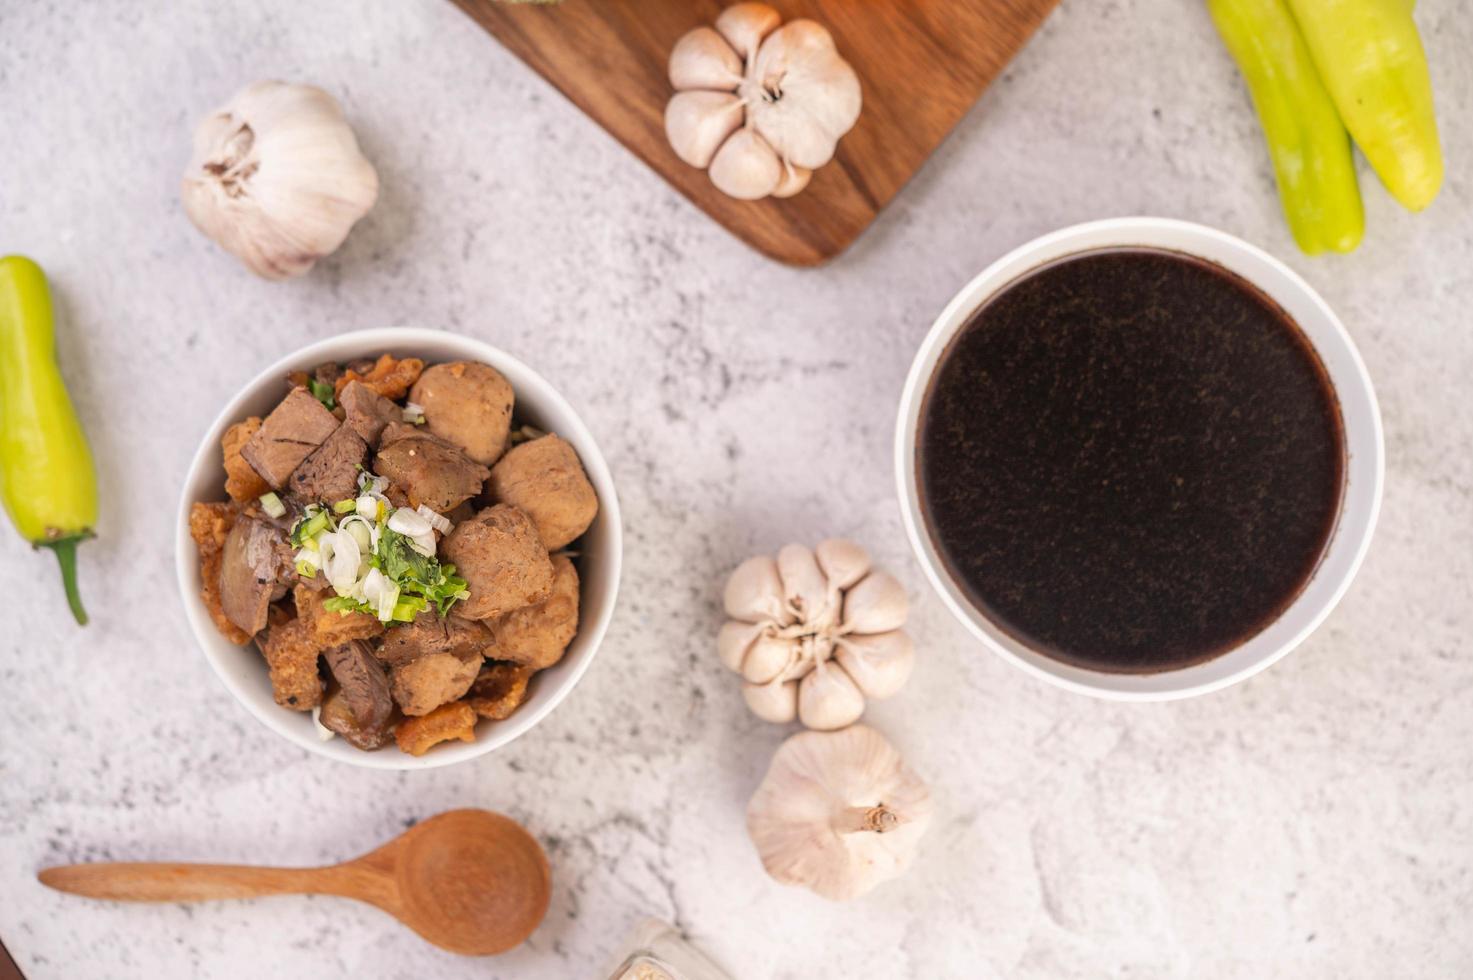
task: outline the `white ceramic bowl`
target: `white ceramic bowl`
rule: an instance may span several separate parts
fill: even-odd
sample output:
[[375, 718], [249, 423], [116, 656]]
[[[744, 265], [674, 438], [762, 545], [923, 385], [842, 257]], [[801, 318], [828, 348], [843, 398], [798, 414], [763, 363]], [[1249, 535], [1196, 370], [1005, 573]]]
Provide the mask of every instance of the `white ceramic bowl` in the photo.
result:
[[[938, 317], [919, 349], [901, 396], [895, 448], [899, 493], [908, 536], [925, 573], [948, 607], [987, 647], [1030, 674], [1075, 692], [1122, 700], [1163, 700], [1207, 693], [1246, 678], [1283, 657], [1318, 627], [1346, 591], [1368, 548], [1381, 502], [1384, 473], [1384, 445], [1379, 411], [1368, 373], [1348, 333], [1326, 303], [1292, 269], [1263, 251], [1226, 233], [1192, 223], [1156, 218], [1121, 218], [1076, 225], [1036, 239], [1000, 258], [964, 287]], [[919, 507], [915, 460], [919, 417], [928, 384], [950, 340], [980, 306], [1003, 287], [1042, 264], [1073, 253], [1110, 246], [1149, 246], [1179, 251], [1217, 263], [1259, 287], [1293, 318], [1319, 354], [1338, 396], [1346, 441], [1346, 481], [1338, 518], [1320, 563], [1296, 599], [1276, 620], [1237, 647], [1205, 663], [1152, 674], [1121, 674], [1092, 671], [1063, 663], [1031, 649], [996, 626], [969, 602], [938, 556]]]
[[[425, 769], [462, 762], [492, 752], [532, 728], [565, 698], [592, 662], [613, 613], [621, 573], [622, 531], [618, 502], [609, 470], [594, 440], [570, 405], [550, 384], [516, 358], [478, 340], [433, 329], [391, 328], [354, 332], [318, 342], [285, 357], [263, 371], [228, 403], [206, 432], [186, 476], [178, 514], [176, 553], [178, 578], [187, 617], [207, 660], [233, 695], [266, 727], [306, 750], [342, 762], [378, 769]], [[282, 399], [285, 374], [327, 362], [373, 357], [383, 353], [421, 358], [427, 363], [472, 359], [492, 365], [508, 379], [516, 394], [516, 418], [563, 437], [575, 448], [600, 501], [599, 514], [580, 542], [581, 607], [579, 631], [561, 662], [535, 675], [527, 702], [506, 721], [480, 721], [474, 743], [448, 742], [416, 758], [390, 745], [376, 752], [358, 751], [339, 738], [321, 742], [309, 713], [287, 710], [274, 703], [265, 662], [253, 646], [237, 647], [218, 633], [201, 599], [197, 549], [188, 532], [188, 513], [193, 502], [224, 500], [220, 439], [227, 426], [252, 415], [264, 416]]]

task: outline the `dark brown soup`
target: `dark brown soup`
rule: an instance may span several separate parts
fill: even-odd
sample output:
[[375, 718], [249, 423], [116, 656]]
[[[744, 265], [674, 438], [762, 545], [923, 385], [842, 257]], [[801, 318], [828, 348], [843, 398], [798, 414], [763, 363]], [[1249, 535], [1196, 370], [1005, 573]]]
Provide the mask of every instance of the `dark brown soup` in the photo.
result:
[[1113, 672], [1154, 672], [1205, 661], [1259, 632], [1282, 612], [1309, 579], [1332, 531], [1341, 498], [1345, 451], [1338, 404], [1323, 366], [1299, 329], [1277, 305], [1238, 276], [1203, 260], [1154, 249], [1109, 249], [1071, 255], [1029, 273], [995, 295], [953, 339], [931, 380], [922, 411], [917, 462], [922, 504], [936, 549], [979, 610], [1028, 647], [1077, 666]]

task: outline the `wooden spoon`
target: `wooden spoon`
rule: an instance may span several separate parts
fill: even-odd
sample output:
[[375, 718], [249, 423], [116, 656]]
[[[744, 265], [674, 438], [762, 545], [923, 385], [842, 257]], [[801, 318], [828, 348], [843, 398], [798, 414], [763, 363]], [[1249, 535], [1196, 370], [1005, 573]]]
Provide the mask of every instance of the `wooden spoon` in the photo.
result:
[[377, 849], [354, 860], [328, 867], [297, 869], [244, 866], [155, 863], [84, 864], [47, 868], [37, 878], [51, 888], [89, 897], [125, 901], [191, 901], [311, 893], [330, 894], [368, 902], [389, 913], [430, 942], [452, 952], [468, 955], [498, 954], [519, 945], [533, 932], [547, 911], [551, 889], [549, 863], [540, 845], [524, 828], [505, 816], [481, 810], [464, 809], [445, 812], [418, 824]]

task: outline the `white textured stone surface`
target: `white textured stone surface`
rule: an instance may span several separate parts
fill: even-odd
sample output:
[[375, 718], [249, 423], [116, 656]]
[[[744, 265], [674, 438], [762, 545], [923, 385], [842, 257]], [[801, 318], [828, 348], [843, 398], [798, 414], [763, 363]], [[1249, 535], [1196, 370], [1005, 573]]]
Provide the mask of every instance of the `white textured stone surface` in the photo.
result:
[[[670, 918], [738, 977], [1449, 977], [1473, 974], [1473, 412], [1472, 72], [1468, 6], [1430, 0], [1417, 9], [1433, 59], [1449, 168], [1447, 186], [1429, 214], [1407, 215], [1366, 175], [1367, 241], [1354, 256], [1305, 260], [1285, 233], [1254, 116], [1200, 5], [1070, 0], [852, 252], [819, 272], [775, 266], [728, 237], [445, 2], [91, 4], [6, 0], [0, 10], [0, 250], [31, 254], [49, 270], [58, 297], [63, 362], [96, 447], [105, 494], [100, 539], [85, 548], [83, 583], [96, 623], [83, 632], [68, 624], [52, 566], [4, 532], [0, 585], [9, 609], [0, 645], [0, 935], [29, 976], [590, 977], [643, 914]], [[1189, 703], [1132, 707], [1081, 699], [1037, 684], [976, 647], [927, 592], [902, 536], [889, 465], [893, 409], [912, 350], [945, 300], [987, 261], [1031, 236], [1082, 219], [1136, 212], [1196, 219], [1238, 233], [1291, 261], [1340, 311], [1371, 367], [1386, 418], [1389, 470], [1380, 531], [1357, 583], [1323, 629], [1287, 661], [1236, 689]], [[447, 770], [397, 775], [336, 767], [275, 739], [229, 698], [192, 645], [174, 590], [171, 526], [178, 484], [201, 431], [228, 393], [284, 350], [340, 331], [401, 321], [441, 326], [502, 344], [550, 376], [584, 412], [619, 480], [629, 531], [623, 603], [599, 660], [566, 704], [535, 732], [487, 760]], [[752, 720], [712, 650], [721, 577], [747, 553], [831, 533], [859, 537], [911, 587], [920, 663], [910, 689], [870, 714], [936, 787], [939, 816], [913, 874], [846, 908], [768, 882], [743, 834], [743, 809], [783, 731]], [[349, 857], [444, 807], [500, 808], [530, 825], [551, 852], [556, 888], [549, 917], [527, 947], [492, 962], [440, 954], [374, 911], [337, 900], [292, 898], [186, 907], [90, 904], [40, 889], [34, 871], [60, 861], [166, 858], [306, 864]], [[194, 121], [245, 83], [266, 75], [315, 81], [340, 95], [383, 181], [383, 199], [339, 253], [301, 282], [261, 283], [193, 231], [175, 192]]]

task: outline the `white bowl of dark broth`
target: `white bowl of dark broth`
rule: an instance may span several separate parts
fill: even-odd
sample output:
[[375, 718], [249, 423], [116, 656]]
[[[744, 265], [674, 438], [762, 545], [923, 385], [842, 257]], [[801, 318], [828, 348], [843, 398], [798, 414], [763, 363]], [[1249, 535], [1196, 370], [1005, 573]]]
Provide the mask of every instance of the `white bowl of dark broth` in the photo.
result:
[[903, 391], [896, 436], [897, 478], [908, 535], [928, 578], [954, 614], [990, 649], [1030, 673], [1078, 693], [1151, 701], [1207, 693], [1254, 674], [1288, 653], [1319, 625], [1345, 593], [1369, 545], [1382, 494], [1384, 450], [1379, 412], [1367, 371], [1348, 333], [1326, 303], [1288, 266], [1237, 238], [1203, 226], [1165, 219], [1127, 217], [1075, 226], [1038, 238], [1001, 258], [968, 284], [942, 312], [920, 347]]

